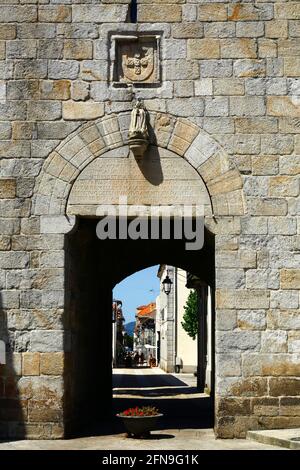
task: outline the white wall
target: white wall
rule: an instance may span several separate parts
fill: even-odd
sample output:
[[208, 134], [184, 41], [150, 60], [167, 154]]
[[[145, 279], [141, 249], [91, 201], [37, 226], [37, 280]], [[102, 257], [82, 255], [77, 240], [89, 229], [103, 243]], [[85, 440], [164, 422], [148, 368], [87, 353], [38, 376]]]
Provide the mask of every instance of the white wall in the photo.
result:
[[[167, 274], [167, 270], [173, 282], [171, 293], [168, 297], [161, 291], [157, 299], [157, 329], [160, 333], [161, 346], [160, 347], [160, 367], [167, 372], [175, 372], [176, 358], [180, 359], [182, 367], [180, 371], [186, 373], [194, 373], [197, 368], [197, 338], [194, 340], [188, 335], [181, 325], [185, 311], [184, 309], [190, 290], [186, 286], [186, 271], [179, 268], [175, 268], [167, 265], [161, 276], [162, 281]], [[211, 369], [212, 365], [211, 346], [211, 292], [209, 288], [208, 295], [207, 332], [208, 337], [207, 354], [206, 387], [210, 389], [211, 385]], [[176, 321], [176, 329], [175, 326], [175, 319]]]
[[[162, 283], [161, 286], [161, 290], [158, 303], [159, 303], [160, 333], [161, 342], [160, 359], [160, 367], [167, 372], [174, 372], [175, 363], [174, 336], [174, 321], [175, 317], [174, 300], [175, 299], [174, 292], [174, 284], [172, 287], [171, 293], [167, 296], [162, 290]], [[173, 277], [174, 275], [174, 268], [170, 266], [166, 266], [161, 276], [161, 281], [163, 281], [168, 273], [172, 281], [174, 281]]]
[[177, 277], [176, 275], [177, 283], [177, 355], [181, 360], [182, 366], [181, 372], [187, 372], [187, 373], [196, 371], [197, 365], [197, 338], [194, 340], [189, 336], [183, 328], [181, 324], [183, 320], [183, 316], [185, 312], [184, 307], [191, 289], [185, 288], [186, 282], [186, 271], [181, 269], [177, 268]]
[[211, 289], [212, 288], [208, 287], [207, 311], [207, 357], [206, 378], [206, 386], [208, 393], [211, 389], [211, 385], [212, 365], [212, 308]]

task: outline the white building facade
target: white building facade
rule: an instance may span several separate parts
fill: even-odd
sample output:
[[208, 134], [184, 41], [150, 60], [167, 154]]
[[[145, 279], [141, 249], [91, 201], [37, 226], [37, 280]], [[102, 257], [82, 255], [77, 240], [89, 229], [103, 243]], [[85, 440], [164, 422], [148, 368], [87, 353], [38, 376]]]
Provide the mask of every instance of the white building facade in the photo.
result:
[[[186, 304], [191, 289], [187, 287], [187, 273], [182, 269], [167, 265], [161, 265], [158, 274], [161, 281], [161, 291], [156, 301], [157, 307], [157, 319], [156, 323], [158, 347], [158, 361], [161, 368], [167, 372], [196, 373], [198, 365], [198, 337], [194, 340], [189, 336], [182, 326], [183, 318], [185, 311], [184, 307]], [[207, 307], [206, 318], [206, 328], [205, 335], [201, 335], [200, 341], [204, 337], [206, 341], [206, 360], [205, 387], [208, 392], [211, 388], [212, 356], [211, 351], [212, 347], [211, 340], [212, 335], [211, 326], [212, 321], [211, 314], [211, 294], [209, 286], [208, 289]], [[163, 290], [162, 283], [168, 274], [172, 282], [171, 292], [167, 296]]]

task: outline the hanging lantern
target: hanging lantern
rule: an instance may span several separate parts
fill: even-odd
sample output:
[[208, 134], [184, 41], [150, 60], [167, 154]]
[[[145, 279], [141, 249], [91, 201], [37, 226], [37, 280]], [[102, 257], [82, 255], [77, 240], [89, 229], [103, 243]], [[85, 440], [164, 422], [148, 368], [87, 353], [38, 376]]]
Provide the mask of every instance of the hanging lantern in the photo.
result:
[[169, 295], [171, 291], [171, 288], [173, 283], [168, 274], [167, 274], [165, 278], [162, 282], [163, 288], [163, 292], [167, 295]]

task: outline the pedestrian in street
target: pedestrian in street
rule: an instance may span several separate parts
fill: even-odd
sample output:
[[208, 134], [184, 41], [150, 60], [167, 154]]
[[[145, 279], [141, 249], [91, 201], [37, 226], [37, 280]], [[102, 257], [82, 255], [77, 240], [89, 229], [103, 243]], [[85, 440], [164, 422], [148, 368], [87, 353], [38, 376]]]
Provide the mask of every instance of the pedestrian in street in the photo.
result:
[[125, 360], [125, 364], [127, 368], [131, 368], [132, 364], [132, 359], [130, 353], [127, 353]]
[[139, 355], [137, 351], [134, 353], [134, 364], [136, 368], [138, 365], [139, 359]]
[[141, 352], [140, 357], [140, 363], [142, 367], [144, 364], [145, 358], [143, 352]]
[[150, 352], [148, 359], [148, 366], [151, 367], [152, 367], [152, 361], [153, 357], [151, 353]]

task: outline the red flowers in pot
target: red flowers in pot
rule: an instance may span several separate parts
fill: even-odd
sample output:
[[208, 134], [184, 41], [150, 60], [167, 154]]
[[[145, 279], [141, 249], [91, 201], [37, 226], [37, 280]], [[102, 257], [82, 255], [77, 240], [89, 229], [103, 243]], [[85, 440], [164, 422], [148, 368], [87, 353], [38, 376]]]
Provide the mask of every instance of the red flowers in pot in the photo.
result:
[[122, 418], [124, 424], [127, 431], [128, 437], [146, 437], [150, 435], [150, 431], [155, 429], [157, 421], [159, 417], [163, 416], [156, 407], [150, 406], [145, 406], [141, 407], [135, 406], [137, 407], [130, 408], [118, 414], [117, 413], [117, 417]]

